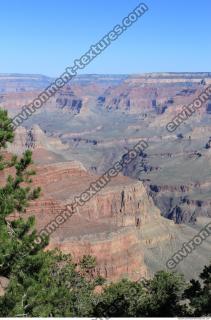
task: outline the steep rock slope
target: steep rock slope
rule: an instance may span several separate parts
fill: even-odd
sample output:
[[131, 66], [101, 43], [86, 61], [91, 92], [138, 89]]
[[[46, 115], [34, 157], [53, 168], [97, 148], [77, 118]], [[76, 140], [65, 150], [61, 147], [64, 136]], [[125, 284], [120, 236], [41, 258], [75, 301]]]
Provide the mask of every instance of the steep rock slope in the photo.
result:
[[[126, 177], [120, 176], [113, 179], [110, 183], [83, 206], [77, 208], [77, 212], [69, 219], [51, 234], [49, 248], [59, 247], [65, 252], [71, 253], [76, 260], [80, 258], [85, 254], [90, 254], [96, 256], [97, 260], [97, 264], [96, 273], [113, 280], [126, 276], [135, 279], [149, 276], [149, 271], [144, 261], [143, 245], [156, 246], [161, 242], [168, 241], [173, 238], [170, 229], [173, 223], [161, 217], [160, 212], [154, 205], [152, 199], [148, 197], [143, 184]], [[98, 178], [94, 175], [90, 175], [80, 163], [71, 160], [71, 162], [61, 163], [37, 167], [37, 175], [33, 183], [42, 187], [43, 193], [41, 198], [31, 204], [27, 211], [27, 215], [35, 214], [37, 222], [37, 228], [42, 229], [54, 219], [61, 211], [64, 206], [72, 202], [74, 198], [89, 187], [90, 183], [94, 182]], [[145, 235], [141, 231], [149, 229], [156, 231]]]
[[38, 125], [34, 125], [29, 129], [22, 127], [17, 127], [13, 144], [8, 144], [8, 152], [14, 153], [19, 155], [23, 153], [25, 150], [29, 149], [34, 152], [34, 160], [38, 163], [48, 162], [47, 163], [58, 161], [61, 161], [63, 158], [61, 154], [63, 150], [67, 150], [68, 146], [62, 143], [59, 138], [53, 137], [48, 137], [41, 129]]
[[128, 77], [123, 83], [118, 86], [109, 88], [100, 96], [99, 96], [97, 101], [99, 106], [109, 111], [119, 110], [123, 112], [135, 114], [140, 113], [147, 113], [152, 112], [159, 115], [164, 113], [169, 108], [175, 111], [175, 109], [191, 102], [195, 98], [196, 98], [206, 85], [211, 83], [211, 77], [209, 73], [176, 73], [178, 74], [170, 73], [154, 73], [150, 74], [134, 75]]

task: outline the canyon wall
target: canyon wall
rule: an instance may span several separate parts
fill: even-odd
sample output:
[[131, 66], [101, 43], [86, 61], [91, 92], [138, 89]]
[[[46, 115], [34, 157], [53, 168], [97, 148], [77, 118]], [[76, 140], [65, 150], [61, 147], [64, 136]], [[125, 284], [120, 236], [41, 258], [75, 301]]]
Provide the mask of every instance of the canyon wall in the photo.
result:
[[75, 196], [79, 196], [92, 182], [96, 181], [97, 176], [89, 174], [81, 164], [72, 160], [71, 162], [61, 163], [37, 167], [37, 174], [34, 180], [34, 185], [40, 185], [43, 191], [41, 198], [32, 202], [30, 206], [26, 211], [26, 216], [33, 214], [36, 218], [37, 227], [40, 231], [46, 225], [51, 225], [51, 233], [49, 248], [54, 248], [59, 247], [62, 251], [72, 254], [75, 260], [80, 259], [85, 254], [90, 254], [96, 256], [97, 262], [97, 266], [95, 272], [111, 280], [115, 280], [125, 276], [135, 279], [149, 276], [149, 272], [144, 260], [144, 252], [143, 247], [148, 246], [158, 246], [160, 242], [167, 241], [173, 237], [168, 227], [172, 225], [171, 221], [166, 220], [167, 225], [163, 223], [165, 219], [161, 217], [159, 209], [155, 207], [152, 199], [148, 196], [142, 183], [126, 177], [120, 176], [113, 178], [111, 182], [91, 199], [83, 206], [78, 206], [76, 212], [65, 223], [54, 229], [51, 223], [67, 204], [71, 204]]

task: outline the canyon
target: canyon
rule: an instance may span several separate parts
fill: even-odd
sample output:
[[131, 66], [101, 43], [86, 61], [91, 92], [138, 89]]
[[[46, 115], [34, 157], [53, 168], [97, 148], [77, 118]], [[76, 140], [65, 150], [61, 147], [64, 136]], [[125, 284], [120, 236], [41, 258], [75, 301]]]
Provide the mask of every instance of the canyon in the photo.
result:
[[[76, 261], [86, 254], [96, 256], [97, 262], [96, 273], [110, 280], [115, 280], [125, 276], [135, 280], [150, 277], [155, 271], [166, 268], [166, 260], [195, 234], [200, 227], [211, 218], [210, 210], [211, 206], [210, 190], [211, 182], [210, 168], [211, 164], [210, 100], [186, 121], [173, 133], [166, 131], [166, 124], [186, 105], [192, 102], [211, 82], [211, 73], [152, 73], [139, 75], [84, 75], [77, 77], [69, 84], [60, 90], [37, 112], [16, 129], [15, 143], [8, 145], [8, 151], [19, 155], [26, 149], [32, 149], [37, 174], [33, 179], [33, 184], [42, 188], [42, 193], [39, 199], [31, 203], [24, 216], [35, 215], [37, 229], [40, 230], [51, 222], [62, 209], [87, 188], [94, 181], [120, 159], [142, 138], [148, 143], [148, 148], [142, 152], [116, 177], [112, 181], [73, 215], [68, 221], [53, 232], [50, 238], [49, 248], [59, 248], [63, 251], [72, 254]], [[0, 75], [0, 105], [9, 111], [10, 116], [14, 116], [26, 104], [32, 101], [53, 79], [44, 76], [30, 75], [9, 75]], [[208, 238], [204, 243], [179, 265], [177, 270], [184, 273], [187, 278], [200, 271], [200, 267], [209, 262], [210, 242]]]

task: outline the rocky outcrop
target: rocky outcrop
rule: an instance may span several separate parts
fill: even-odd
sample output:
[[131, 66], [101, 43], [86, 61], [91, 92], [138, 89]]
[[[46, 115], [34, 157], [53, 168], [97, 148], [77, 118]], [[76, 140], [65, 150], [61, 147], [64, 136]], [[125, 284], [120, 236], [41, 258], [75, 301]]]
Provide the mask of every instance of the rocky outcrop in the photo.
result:
[[55, 152], [61, 151], [66, 149], [69, 147], [67, 146], [61, 142], [59, 138], [49, 137], [46, 135], [38, 125], [33, 125], [31, 129], [27, 129], [23, 127], [19, 127], [16, 129], [14, 141], [12, 144], [8, 144], [8, 151], [14, 153], [18, 154], [22, 154], [24, 151], [28, 149], [33, 150], [40, 148], [41, 148]]
[[[85, 253], [96, 255], [98, 263], [96, 271], [112, 280], [122, 276], [125, 272], [132, 277], [139, 272], [143, 277], [155, 264], [158, 270], [164, 269], [166, 261], [175, 250], [175, 237], [179, 238], [179, 248], [194, 235], [200, 216], [210, 217], [210, 189], [211, 185], [210, 170], [211, 163], [210, 118], [210, 102], [198, 110], [188, 119], [184, 121], [174, 133], [167, 132], [166, 125], [171, 120], [211, 82], [210, 73], [161, 73], [127, 76], [111, 76], [83, 75], [77, 79], [73, 79], [73, 83], [55, 94], [49, 101], [24, 123], [31, 129], [17, 128], [15, 142], [10, 148], [11, 152], [20, 153], [29, 147], [33, 152], [33, 159], [39, 164], [37, 177], [34, 177], [34, 185], [41, 185], [43, 192], [42, 197], [32, 203], [26, 214], [35, 214], [37, 218], [37, 227], [40, 229], [54, 218], [64, 206], [86, 189], [97, 177], [88, 173], [84, 167], [69, 159], [80, 160], [87, 168], [101, 175], [117, 160], [141, 139], [145, 139], [150, 146], [122, 171], [131, 178], [120, 177], [114, 179], [88, 202], [84, 206], [78, 207], [76, 214], [51, 235], [50, 247], [60, 247], [66, 252], [71, 252], [77, 260]], [[16, 90], [0, 90], [1, 105], [13, 113], [34, 99], [39, 93], [39, 88], [21, 87], [21, 83]], [[185, 268], [189, 276], [194, 270], [190, 266], [205, 263], [204, 258], [209, 256], [209, 245], [205, 244], [202, 255], [202, 244], [193, 254], [193, 259]], [[0, 171], [0, 183], [4, 183], [6, 177]], [[31, 126], [37, 122], [43, 130]], [[168, 242], [169, 250], [165, 249]], [[166, 219], [160, 217], [160, 212]], [[192, 232], [185, 232], [191, 228]]]
[[140, 105], [143, 111], [150, 108], [154, 101], [156, 101], [157, 95], [157, 89], [152, 87], [153, 88], [146, 88], [135, 86], [131, 87], [125, 83], [117, 87], [112, 87], [107, 89], [104, 94], [98, 97], [98, 105], [110, 111], [115, 110], [120, 110], [124, 112], [130, 112], [134, 113], [140, 110]]
[[[131, 278], [135, 279], [148, 276], [148, 270], [144, 260], [144, 254], [142, 246], [146, 246], [153, 247], [159, 245], [160, 242], [167, 241], [172, 238], [169, 228], [171, 222], [167, 220], [168, 226], [163, 223], [163, 219], [160, 215], [160, 211], [154, 205], [152, 199], [148, 196], [142, 183], [123, 176], [119, 176], [112, 179], [110, 183], [102, 189], [93, 197], [82, 206], [78, 206], [76, 213], [62, 225], [55, 229], [50, 238], [49, 248], [60, 247], [64, 252], [71, 253], [76, 260], [80, 259], [84, 254], [90, 254], [96, 256], [97, 260], [97, 266], [95, 272], [112, 280], [118, 279], [126, 275]], [[39, 185], [44, 190], [41, 198], [31, 203], [30, 207], [26, 211], [27, 216], [33, 214], [36, 216], [37, 228], [41, 229], [48, 224], [60, 213], [66, 204], [70, 204], [74, 198], [78, 196], [87, 189], [92, 182], [96, 181], [97, 176], [89, 174], [80, 163], [73, 161], [71, 162], [61, 163], [37, 167], [37, 174], [34, 180], [34, 185]], [[147, 232], [150, 228], [151, 232]]]
[[70, 86], [65, 86], [65, 88], [60, 90], [56, 95], [56, 107], [63, 110], [76, 114], [80, 113], [83, 103], [82, 99], [81, 99], [75, 95]]
[[94, 234], [94, 233], [82, 236], [81, 239], [76, 237], [72, 239], [70, 238], [60, 243], [51, 242], [49, 248], [59, 247], [64, 253], [71, 253], [75, 261], [79, 261], [83, 255], [91, 255], [97, 257], [97, 265], [94, 271], [95, 275], [100, 275], [110, 280], [117, 280], [122, 277], [128, 277], [135, 280], [148, 277], [148, 271], [144, 261], [144, 256], [140, 241], [136, 231], [132, 228], [122, 228], [113, 231], [113, 232], [103, 232]]
[[[152, 185], [149, 181], [145, 181], [144, 184], [148, 190], [148, 194], [152, 197], [156, 205], [161, 211], [166, 218], [173, 220], [177, 223], [195, 223], [199, 216], [211, 217], [211, 201], [208, 199], [203, 199], [203, 193], [205, 193], [209, 190], [210, 186], [208, 183], [202, 184], [198, 182], [196, 183], [190, 183], [186, 185]], [[198, 198], [195, 197], [193, 198], [192, 194], [198, 194]]]
[[[106, 89], [104, 93], [99, 96], [97, 100], [97, 105], [109, 111], [119, 110], [128, 113], [147, 113], [152, 112], [160, 115], [164, 113], [170, 106], [173, 111], [178, 105], [182, 106], [191, 102], [198, 96], [205, 84], [211, 83], [211, 79], [210, 74], [206, 73], [196, 74], [157, 73], [151, 74], [133, 75], [129, 77], [122, 83], [118, 86], [114, 86]], [[209, 113], [209, 105], [207, 109]]]

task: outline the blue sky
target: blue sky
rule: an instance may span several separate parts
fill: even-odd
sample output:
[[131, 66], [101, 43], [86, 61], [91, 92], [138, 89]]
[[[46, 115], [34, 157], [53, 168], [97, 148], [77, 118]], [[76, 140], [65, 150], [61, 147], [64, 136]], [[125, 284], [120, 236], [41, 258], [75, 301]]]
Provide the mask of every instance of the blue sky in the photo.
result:
[[[10, 72], [29, 73], [39, 73], [51, 76], [59, 76], [67, 66], [71, 66], [74, 60], [87, 51], [91, 45], [97, 42], [140, 3], [134, 0], [29, 0], [0, 0], [0, 39], [1, 43], [0, 54], [0, 73]], [[134, 73], [168, 71], [211, 71], [211, 17], [211, 0], [206, 0], [145, 0], [149, 8], [148, 12], [114, 42], [85, 69], [82, 73]]]

